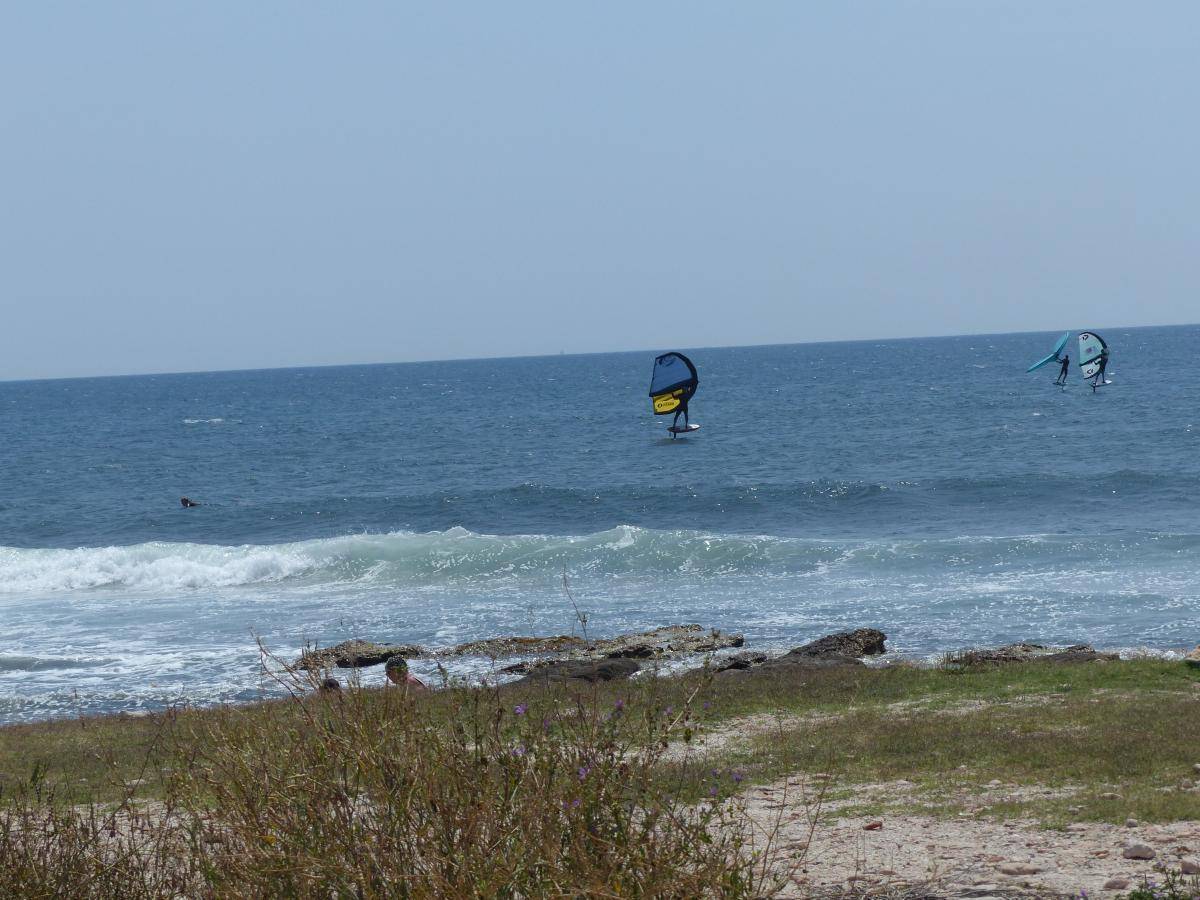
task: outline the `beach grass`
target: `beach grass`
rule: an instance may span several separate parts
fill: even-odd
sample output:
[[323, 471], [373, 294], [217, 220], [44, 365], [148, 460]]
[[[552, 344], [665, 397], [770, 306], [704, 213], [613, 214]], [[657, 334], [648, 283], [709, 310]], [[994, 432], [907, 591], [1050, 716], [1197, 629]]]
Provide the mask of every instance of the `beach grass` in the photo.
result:
[[[692, 897], [754, 897], [772, 892], [769, 844], [740, 813], [733, 780], [697, 804], [687, 783], [666, 776], [659, 759], [676, 740], [686, 740], [700, 682], [676, 703], [659, 701], [657, 687], [675, 682], [652, 679], [621, 692], [553, 686], [532, 690], [456, 689], [432, 693], [350, 688], [332, 692], [304, 692], [270, 703], [164, 714], [153, 721], [97, 720], [10, 729], [5, 741], [24, 739], [21, 753], [5, 743], [6, 789], [0, 820], [0, 896], [146, 896], [210, 894], [224, 897], [307, 896], [518, 897], [578, 895]], [[108, 771], [88, 770], [92, 802], [81, 806], [80, 759], [92, 766], [102, 734], [130, 726], [137, 732], [107, 757]], [[131, 772], [156, 774], [117, 790]]]
[[[1078, 664], [1034, 663], [963, 670], [909, 666], [781, 669], [715, 674], [708, 670], [599, 685], [562, 684], [450, 689], [424, 693], [350, 687], [330, 694], [297, 689], [286, 699], [210, 709], [176, 710], [145, 718], [107, 717], [0, 728], [0, 895], [56, 896], [67, 886], [123, 884], [115, 897], [208, 892], [226, 896], [364, 896], [406, 896], [535, 896], [588, 891], [626, 896], [757, 896], [769, 893], [780, 873], [769, 835], [755, 831], [739, 805], [748, 787], [798, 775], [812, 779], [809, 794], [840, 814], [919, 810], [925, 814], [1036, 818], [1051, 828], [1069, 821], [1200, 820], [1200, 773], [1200, 672], [1176, 663], [1148, 659]], [[909, 782], [893, 796], [863, 795], [859, 785]]]

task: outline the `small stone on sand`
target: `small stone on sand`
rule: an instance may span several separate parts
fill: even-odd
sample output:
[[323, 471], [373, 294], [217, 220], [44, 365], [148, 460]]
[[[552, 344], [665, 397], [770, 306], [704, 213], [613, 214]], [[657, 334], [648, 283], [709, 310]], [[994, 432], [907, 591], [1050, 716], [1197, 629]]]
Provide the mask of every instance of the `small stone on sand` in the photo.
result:
[[1155, 858], [1156, 852], [1154, 849], [1144, 844], [1132, 844], [1123, 849], [1122, 856], [1127, 859], [1149, 860]]

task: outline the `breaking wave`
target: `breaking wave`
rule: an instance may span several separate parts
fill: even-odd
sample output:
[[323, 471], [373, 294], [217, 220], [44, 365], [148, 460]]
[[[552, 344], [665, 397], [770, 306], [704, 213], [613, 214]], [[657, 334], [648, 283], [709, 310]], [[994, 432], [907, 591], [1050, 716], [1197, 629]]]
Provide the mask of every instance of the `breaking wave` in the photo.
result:
[[68, 549], [0, 548], [0, 594], [40, 594], [117, 588], [143, 592], [179, 592], [280, 583], [317, 586], [339, 584], [407, 585], [560, 578], [565, 571], [573, 576], [684, 576], [698, 580], [732, 576], [793, 577], [828, 573], [840, 565], [861, 573], [875, 570], [902, 573], [951, 570], [986, 572], [1000, 568], [1010, 571], [1146, 564], [1150, 558], [1189, 565], [1200, 563], [1200, 535], [1141, 532], [1121, 535], [1040, 535], [915, 539], [831, 540], [763, 535], [724, 535], [685, 530], [665, 531], [626, 525], [584, 536], [479, 534], [460, 528], [424, 533], [400, 532], [354, 535], [278, 544], [228, 546], [192, 543], [151, 542], [127, 546]]

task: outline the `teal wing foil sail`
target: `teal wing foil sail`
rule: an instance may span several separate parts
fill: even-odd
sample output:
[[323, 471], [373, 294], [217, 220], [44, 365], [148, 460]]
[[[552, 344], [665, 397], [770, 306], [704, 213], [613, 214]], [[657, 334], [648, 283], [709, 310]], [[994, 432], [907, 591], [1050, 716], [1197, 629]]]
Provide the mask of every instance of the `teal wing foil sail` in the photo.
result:
[[1100, 370], [1101, 359], [1107, 349], [1107, 344], [1099, 335], [1088, 332], [1083, 332], [1078, 335], [1078, 358], [1081, 371], [1084, 378], [1094, 377]]
[[1054, 354], [1056, 357], [1060, 355], [1065, 348], [1071, 336], [1071, 332], [1066, 332], [1061, 336], [1054, 349]]
[[1070, 331], [1062, 335], [1051, 354], [1035, 363], [1027, 369], [1027, 373], [1032, 372], [1048, 364], [1061, 358], [1061, 353], [1066, 346], [1070, 338]]
[[698, 376], [694, 364], [685, 356], [677, 352], [669, 352], [655, 358], [649, 394], [656, 415], [666, 415], [674, 412], [694, 394], [698, 385]]

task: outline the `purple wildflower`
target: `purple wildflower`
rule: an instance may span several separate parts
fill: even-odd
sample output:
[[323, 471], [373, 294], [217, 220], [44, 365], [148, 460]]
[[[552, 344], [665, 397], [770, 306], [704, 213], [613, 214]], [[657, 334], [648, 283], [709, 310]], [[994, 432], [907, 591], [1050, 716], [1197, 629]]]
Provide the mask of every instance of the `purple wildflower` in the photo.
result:
[[737, 784], [740, 784], [744, 779], [745, 777], [743, 773], [739, 771], [735, 771], [731, 773], [732, 780]]
[[615, 703], [615, 711], [619, 713], [624, 710], [625, 706], [625, 701], [622, 699], [617, 699]]
[[520, 716], [525, 714], [528, 708], [527, 704], [518, 704], [514, 709], [515, 715]]
[[581, 766], [578, 770], [578, 776], [581, 781], [585, 779], [590, 772], [591, 768], [587, 766]]
[[716, 797], [718, 793], [717, 787], [715, 785], [709, 789], [709, 796]]

